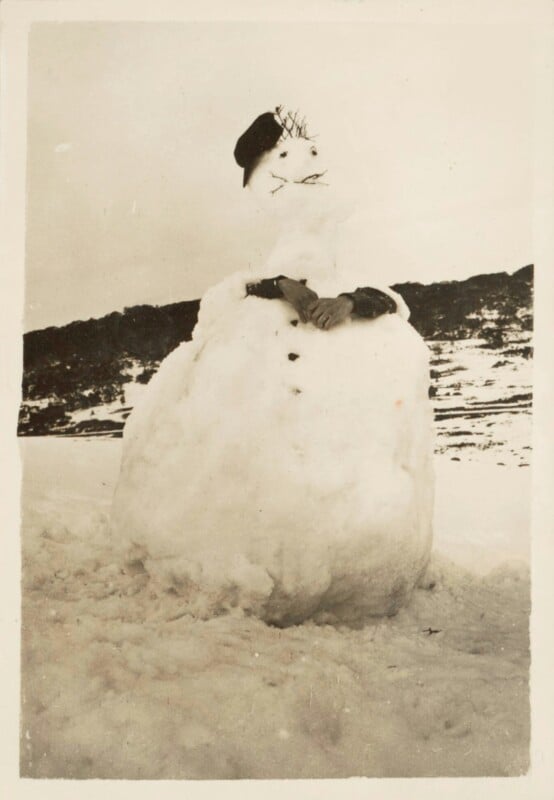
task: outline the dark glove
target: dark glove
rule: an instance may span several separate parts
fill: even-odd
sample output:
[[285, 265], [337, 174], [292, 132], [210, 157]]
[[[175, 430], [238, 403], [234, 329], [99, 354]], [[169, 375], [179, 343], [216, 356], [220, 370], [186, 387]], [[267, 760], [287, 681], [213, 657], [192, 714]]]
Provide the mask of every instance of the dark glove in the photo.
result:
[[[284, 279], [288, 276], [280, 275], [274, 278], [266, 279], [253, 283], [248, 283], [246, 286], [246, 294], [267, 299], [274, 299], [283, 298], [283, 294], [277, 283], [282, 279]], [[306, 278], [297, 281], [305, 285], [307, 282]]]
[[361, 317], [368, 318], [375, 318], [385, 314], [395, 313], [397, 310], [397, 305], [394, 299], [384, 292], [380, 290], [369, 287], [357, 288], [354, 292], [348, 293], [342, 293], [342, 296], [346, 296], [350, 298], [354, 304], [353, 313]]

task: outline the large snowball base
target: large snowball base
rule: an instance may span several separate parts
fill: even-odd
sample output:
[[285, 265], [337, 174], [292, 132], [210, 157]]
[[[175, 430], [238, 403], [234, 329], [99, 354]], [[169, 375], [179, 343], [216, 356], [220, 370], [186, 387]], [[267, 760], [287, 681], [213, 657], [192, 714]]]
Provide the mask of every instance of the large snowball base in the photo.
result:
[[353, 622], [368, 616], [394, 614], [408, 598], [429, 557], [432, 534], [432, 423], [428, 392], [428, 350], [416, 332], [396, 314], [373, 320], [352, 320], [328, 332], [296, 322], [293, 309], [285, 303], [244, 296], [244, 276], [238, 275], [206, 294], [193, 342], [181, 344], [165, 361], [147, 389], [144, 401], [131, 415], [125, 433], [123, 462], [112, 511], [112, 532], [130, 560], [140, 560], [152, 579], [182, 598], [183, 612], [206, 618], [236, 606], [273, 624], [288, 625], [310, 618], [320, 622]]

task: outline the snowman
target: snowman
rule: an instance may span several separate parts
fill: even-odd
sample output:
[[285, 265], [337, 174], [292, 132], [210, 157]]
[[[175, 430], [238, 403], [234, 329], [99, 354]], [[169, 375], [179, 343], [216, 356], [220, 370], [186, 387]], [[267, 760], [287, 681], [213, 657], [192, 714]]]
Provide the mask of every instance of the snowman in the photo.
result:
[[373, 616], [392, 615], [407, 601], [429, 558], [432, 536], [433, 486], [432, 455], [432, 414], [428, 396], [429, 370], [427, 346], [408, 322], [408, 307], [373, 270], [370, 248], [358, 219], [333, 192], [332, 174], [299, 115], [277, 108], [258, 117], [236, 143], [234, 158], [243, 171], [243, 185], [256, 201], [256, 214], [268, 213], [278, 218], [281, 231], [265, 265], [231, 275], [204, 294], [192, 340], [181, 344], [164, 361], [126, 423], [122, 462], [112, 510], [112, 531], [130, 561], [139, 561], [155, 586], [178, 595], [183, 612], [204, 618], [236, 609], [282, 627], [310, 618], [318, 622], [353, 622]]

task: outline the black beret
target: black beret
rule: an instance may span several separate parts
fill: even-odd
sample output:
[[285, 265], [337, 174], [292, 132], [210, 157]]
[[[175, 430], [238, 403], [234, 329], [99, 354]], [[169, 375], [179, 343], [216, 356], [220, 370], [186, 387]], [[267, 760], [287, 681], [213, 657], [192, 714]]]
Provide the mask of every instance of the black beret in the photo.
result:
[[258, 117], [239, 138], [234, 149], [234, 156], [238, 165], [244, 168], [243, 187], [246, 186], [260, 156], [273, 148], [283, 133], [283, 128], [277, 121], [273, 112], [266, 112]]

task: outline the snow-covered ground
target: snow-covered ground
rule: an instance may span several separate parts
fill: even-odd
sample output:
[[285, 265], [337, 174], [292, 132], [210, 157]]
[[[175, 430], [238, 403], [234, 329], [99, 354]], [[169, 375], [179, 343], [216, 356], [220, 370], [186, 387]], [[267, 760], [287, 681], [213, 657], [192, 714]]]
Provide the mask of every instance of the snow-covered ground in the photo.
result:
[[[485, 339], [430, 340], [433, 397], [436, 425], [436, 452], [450, 456], [450, 460], [474, 464], [485, 462], [500, 466], [529, 466], [531, 460], [532, 388], [532, 332], [514, 327], [510, 332], [504, 331], [503, 342], [491, 348]], [[135, 359], [126, 359], [120, 375], [127, 379], [120, 384], [120, 396], [111, 402], [71, 410], [67, 407], [65, 421], [50, 424], [49, 432], [88, 436], [94, 435], [121, 436], [127, 417], [146, 391], [146, 384], [141, 382], [144, 370], [157, 371], [158, 362], [144, 363]], [[27, 410], [45, 409], [51, 404], [60, 403], [60, 398], [56, 395], [35, 400], [26, 399], [24, 405]], [[92, 388], [82, 393], [86, 395], [94, 392]], [[494, 322], [489, 313], [488, 320]]]
[[23, 507], [23, 611], [21, 768], [22, 776], [84, 778], [284, 778], [289, 777], [515, 775], [527, 771], [529, 738], [528, 651], [529, 578], [528, 572], [530, 469], [477, 461], [452, 462], [449, 455], [436, 456], [437, 490], [434, 555], [428, 573], [408, 607], [392, 619], [370, 620], [358, 628], [304, 625], [279, 630], [234, 612], [202, 622], [180, 614], [178, 596], [158, 592], [141, 572], [123, 573], [117, 543], [110, 538], [107, 515], [119, 467], [120, 439], [60, 439], [45, 437], [20, 440], [24, 466]]
[[436, 391], [433, 399], [437, 432], [436, 449], [438, 453], [449, 455], [452, 460], [476, 463], [486, 462], [500, 466], [529, 466], [531, 458], [532, 360], [522, 354], [531, 347], [531, 335], [529, 331], [514, 332], [500, 348], [487, 348], [483, 339], [462, 339], [454, 341], [434, 341], [428, 343], [431, 351], [431, 363]]

